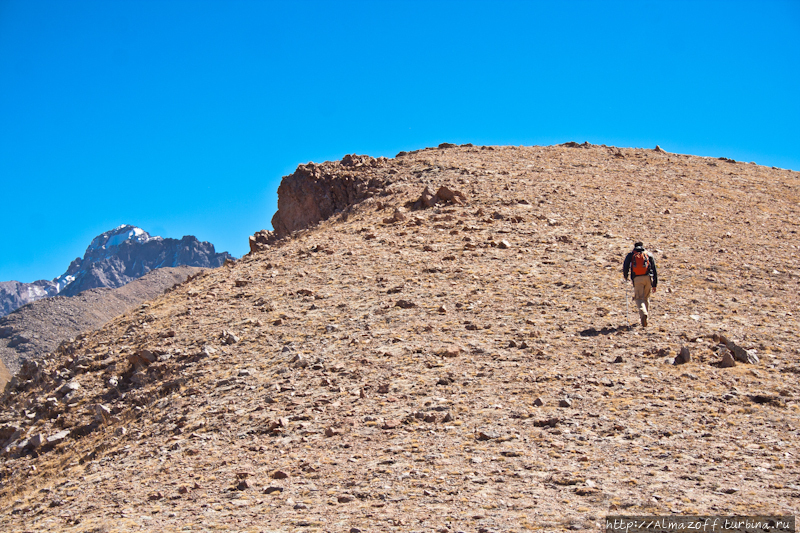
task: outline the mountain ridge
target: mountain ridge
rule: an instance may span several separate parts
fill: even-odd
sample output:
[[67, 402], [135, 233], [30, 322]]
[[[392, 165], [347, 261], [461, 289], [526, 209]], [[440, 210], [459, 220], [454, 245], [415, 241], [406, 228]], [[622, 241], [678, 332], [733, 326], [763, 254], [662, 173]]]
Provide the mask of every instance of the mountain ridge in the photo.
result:
[[23, 283], [15, 281], [0, 282], [0, 318], [28, 303], [55, 295], [73, 296], [85, 290], [102, 287], [117, 288], [141, 276], [154, 269], [163, 267], [194, 266], [205, 268], [219, 267], [227, 259], [234, 259], [226, 252], [216, 253], [213, 244], [199, 241], [195, 236], [185, 236], [181, 239], [164, 238], [151, 235], [140, 228], [131, 225], [123, 224], [94, 238], [87, 248], [83, 257], [72, 261], [65, 272], [52, 280], [40, 280], [30, 283]]
[[[442, 146], [406, 153], [376, 164], [322, 163], [318, 176], [307, 167], [284, 179], [297, 191], [279, 203], [282, 215], [305, 212], [309, 193], [320, 208], [299, 225], [253, 235], [250, 254], [227, 267], [206, 272], [63, 346], [37, 364], [23, 367], [14, 386], [6, 389], [0, 413], [0, 515], [9, 530], [200, 529], [414, 531], [591, 531], [608, 515], [797, 515], [799, 490], [786, 476], [800, 467], [800, 414], [796, 339], [799, 271], [783, 258], [796, 254], [798, 173], [735, 162], [649, 150], [575, 144], [545, 147]], [[657, 260], [660, 280], [648, 329], [637, 327], [625, 311], [631, 287], [621, 281], [621, 262], [636, 240], [644, 241]], [[727, 363], [733, 345], [758, 354], [759, 364]], [[343, 206], [332, 200], [337, 190], [355, 202]]]

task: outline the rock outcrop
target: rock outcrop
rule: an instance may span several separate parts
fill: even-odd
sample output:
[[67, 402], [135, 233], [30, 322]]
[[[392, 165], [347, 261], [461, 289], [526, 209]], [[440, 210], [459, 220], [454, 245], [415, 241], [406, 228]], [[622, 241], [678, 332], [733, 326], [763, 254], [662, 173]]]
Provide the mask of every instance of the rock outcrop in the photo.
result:
[[283, 178], [278, 189], [278, 209], [272, 219], [273, 230], [276, 238], [280, 239], [298, 230], [307, 228], [368, 198], [385, 193], [386, 180], [381, 178], [376, 170], [386, 165], [387, 158], [374, 158], [367, 156], [347, 155], [339, 162], [311, 163], [299, 166], [293, 174]]
[[[272, 219], [273, 231], [265, 230], [257, 231], [249, 240], [251, 253], [265, 250], [269, 245], [297, 231], [309, 228], [340, 213], [346, 218], [348, 210], [369, 198], [391, 194], [392, 174], [396, 174], [397, 170], [387, 173], [377, 170], [387, 166], [388, 159], [347, 154], [340, 162], [311, 163], [300, 165], [292, 175], [284, 176], [278, 189], [278, 209]], [[438, 203], [462, 204], [467, 202], [467, 197], [463, 192], [440, 185], [435, 195], [425, 187], [418, 199], [407, 204], [408, 208], [419, 209], [432, 207]], [[392, 218], [395, 222], [404, 220], [403, 211], [395, 210]], [[454, 147], [445, 142], [439, 149]]]

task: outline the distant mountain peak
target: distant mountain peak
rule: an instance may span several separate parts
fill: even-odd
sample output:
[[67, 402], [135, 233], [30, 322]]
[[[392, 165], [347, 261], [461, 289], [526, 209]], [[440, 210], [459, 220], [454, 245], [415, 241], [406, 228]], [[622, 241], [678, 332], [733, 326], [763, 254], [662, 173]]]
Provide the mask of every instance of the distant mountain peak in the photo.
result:
[[127, 224], [123, 224], [94, 238], [87, 248], [86, 255], [97, 250], [104, 250], [117, 247], [124, 242], [133, 242], [142, 244], [151, 240], [164, 240], [159, 236], [152, 236], [144, 230], [138, 227]]
[[222, 265], [226, 259], [233, 259], [227, 252], [216, 253], [213, 244], [199, 241], [195, 236], [185, 236], [180, 240], [151, 235], [141, 228], [128, 224], [122, 224], [95, 237], [88, 246], [83, 257], [72, 261], [65, 272], [51, 281], [41, 280], [29, 284], [12, 281], [0, 283], [0, 317], [12, 312], [19, 307], [36, 300], [56, 295], [72, 296], [85, 290], [101, 287], [117, 288], [158, 268], [165, 267], [190, 266], [214, 268]]

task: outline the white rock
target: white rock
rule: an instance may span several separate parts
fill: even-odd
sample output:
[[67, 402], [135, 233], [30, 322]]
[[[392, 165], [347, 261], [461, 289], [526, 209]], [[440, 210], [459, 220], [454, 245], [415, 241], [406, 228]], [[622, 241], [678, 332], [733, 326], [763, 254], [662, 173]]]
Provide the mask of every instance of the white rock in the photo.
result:
[[63, 430], [48, 437], [47, 438], [47, 444], [55, 444], [64, 440], [70, 434], [70, 430]]
[[80, 389], [80, 384], [77, 380], [73, 380], [63, 385], [63, 386], [58, 389], [58, 393], [65, 395], [76, 391]]
[[46, 439], [44, 435], [40, 433], [41, 434], [37, 434], [30, 438], [29, 443], [33, 449], [37, 449], [41, 447], [45, 443]]

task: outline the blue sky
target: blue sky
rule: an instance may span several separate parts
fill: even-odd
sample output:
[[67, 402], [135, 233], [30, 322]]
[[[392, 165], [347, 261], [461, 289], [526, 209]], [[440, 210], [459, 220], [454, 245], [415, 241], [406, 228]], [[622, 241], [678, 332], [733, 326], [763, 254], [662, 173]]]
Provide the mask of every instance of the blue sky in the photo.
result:
[[348, 153], [388, 156], [445, 142], [502, 145], [546, 145], [572, 141], [630, 147], [661, 147], [668, 151], [731, 158], [800, 171], [800, 1], [647, 2], [377, 1], [358, 2], [266, 1], [83, 1], [0, 0], [0, 178], [3, 214], [0, 218], [0, 281], [56, 278], [97, 234], [126, 222], [167, 238], [191, 234], [239, 257], [248, 251], [248, 235], [270, 226], [279, 180], [304, 162], [338, 159]]

